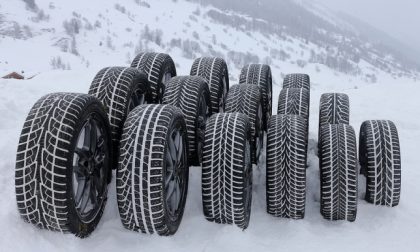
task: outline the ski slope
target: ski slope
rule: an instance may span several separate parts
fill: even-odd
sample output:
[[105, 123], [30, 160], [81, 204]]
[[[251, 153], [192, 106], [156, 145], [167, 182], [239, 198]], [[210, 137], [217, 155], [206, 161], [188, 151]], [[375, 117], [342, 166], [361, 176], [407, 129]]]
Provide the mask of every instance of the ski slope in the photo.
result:
[[[420, 140], [420, 102], [418, 98], [420, 91], [420, 83], [403, 79], [395, 80], [384, 77], [379, 79], [377, 84], [362, 83], [357, 85], [344, 78], [337, 85], [337, 76], [333, 78], [326, 74], [312, 74], [311, 106], [307, 179], [307, 194], [305, 219], [298, 221], [274, 218], [266, 213], [265, 192], [265, 173], [263, 168], [254, 167], [254, 181], [251, 219], [248, 230], [241, 230], [234, 226], [220, 225], [206, 221], [202, 213], [201, 196], [201, 173], [199, 167], [191, 167], [190, 172], [190, 181], [185, 213], [178, 232], [173, 237], [161, 237], [135, 233], [124, 229], [120, 221], [116, 202], [115, 179], [109, 186], [109, 197], [104, 214], [97, 228], [90, 237], [82, 240], [71, 235], [65, 235], [38, 229], [20, 219], [16, 206], [14, 187], [14, 171], [16, 151], [20, 131], [26, 116], [34, 102], [43, 95], [50, 92], [87, 92], [91, 81], [99, 68], [86, 70], [58, 71], [46, 71], [29, 80], [10, 80], [0, 79], [0, 224], [0, 251], [254, 251], [417, 251], [420, 246], [420, 194], [418, 159], [418, 144]], [[316, 146], [317, 142], [319, 98], [323, 92], [346, 92], [350, 96], [351, 112], [350, 121], [357, 134], [362, 121], [369, 119], [388, 119], [394, 121], [399, 130], [402, 156], [402, 192], [400, 205], [395, 208], [373, 206], [363, 201], [365, 182], [365, 178], [359, 175], [359, 202], [356, 222], [330, 222], [323, 219], [319, 212], [319, 171]], [[275, 114], [280, 86], [273, 86], [273, 111]], [[178, 75], [189, 74], [189, 65], [183, 62], [178, 70]], [[277, 84], [282, 81], [278, 76], [274, 76]], [[233, 75], [239, 75], [234, 70]]]

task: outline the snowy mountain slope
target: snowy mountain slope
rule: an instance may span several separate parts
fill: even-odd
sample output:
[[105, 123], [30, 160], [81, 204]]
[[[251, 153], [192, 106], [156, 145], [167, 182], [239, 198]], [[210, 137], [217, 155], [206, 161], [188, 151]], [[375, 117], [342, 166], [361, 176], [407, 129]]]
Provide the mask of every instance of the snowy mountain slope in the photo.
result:
[[[247, 63], [256, 62], [269, 63], [272, 67], [274, 76], [282, 76], [288, 72], [329, 73], [331, 84], [341, 79], [332, 76], [345, 76], [349, 82], [377, 82], [384, 78], [394, 77], [418, 78], [419, 72], [386, 50], [381, 50], [358, 37], [352, 30], [351, 25], [339, 19], [327, 10], [304, 5], [297, 5], [288, 0], [279, 2], [279, 13], [266, 13], [266, 16], [253, 13], [239, 12], [234, 8], [229, 9], [217, 7], [220, 1], [212, 1], [214, 5], [201, 5], [183, 0], [173, 1], [168, 0], [144, 1], [137, 0], [121, 2], [113, 1], [65, 1], [53, 2], [46, 0], [27, 0], [0, 4], [0, 75], [14, 71], [25, 72], [28, 76], [52, 69], [66, 69], [81, 70], [87, 68], [97, 69], [108, 65], [127, 65], [139, 51], [160, 51], [169, 53], [174, 57], [178, 66], [191, 64], [194, 58], [204, 55], [219, 56], [225, 58], [231, 70], [231, 78], [235, 82], [240, 68]], [[293, 20], [294, 15], [302, 16], [302, 20]], [[258, 9], [267, 10], [266, 5], [261, 5]], [[272, 18], [276, 16], [284, 18], [278, 20]], [[180, 73], [187, 74], [188, 70]], [[25, 2], [36, 4], [29, 5]], [[232, 4], [238, 1], [228, 2]]]
[[[86, 92], [90, 83], [96, 72], [92, 70], [72, 71], [55, 71], [41, 74], [30, 80], [21, 81], [0, 79], [0, 113], [3, 117], [0, 121], [0, 185], [0, 224], [3, 227], [0, 232], [0, 251], [9, 251], [168, 251], [309, 251], [418, 251], [420, 230], [420, 188], [418, 182], [420, 175], [417, 163], [417, 146], [420, 139], [420, 121], [415, 115], [420, 115], [420, 108], [417, 95], [420, 91], [418, 84], [411, 82], [395, 82], [367, 85], [362, 85], [357, 89], [340, 86], [318, 85], [312, 88], [311, 96], [309, 155], [307, 175], [307, 194], [305, 219], [298, 221], [274, 218], [266, 213], [265, 196], [265, 171], [255, 167], [252, 208], [249, 228], [243, 231], [233, 226], [220, 225], [206, 221], [202, 213], [201, 192], [201, 171], [197, 166], [190, 169], [190, 183], [185, 213], [179, 230], [174, 237], [159, 237], [134, 233], [124, 229], [120, 221], [118, 213], [114, 180], [110, 185], [109, 197], [102, 220], [97, 228], [89, 238], [81, 240], [72, 236], [37, 229], [31, 225], [23, 222], [16, 209], [14, 186], [14, 171], [17, 143], [23, 122], [30, 108], [37, 99], [46, 93], [59, 91]], [[389, 119], [395, 122], [399, 130], [402, 152], [402, 192], [400, 205], [395, 208], [377, 207], [363, 201], [365, 178], [359, 175], [359, 200], [357, 221], [353, 223], [341, 222], [330, 222], [323, 219], [319, 212], [319, 168], [316, 153], [319, 100], [321, 93], [333, 91], [345, 92], [350, 96], [351, 108], [351, 123], [357, 131], [363, 121], [367, 119]], [[319, 74], [310, 76], [316, 84], [330, 77]], [[276, 86], [274, 89], [275, 105], [281, 88]], [[189, 67], [183, 67], [180, 71], [186, 71]]]

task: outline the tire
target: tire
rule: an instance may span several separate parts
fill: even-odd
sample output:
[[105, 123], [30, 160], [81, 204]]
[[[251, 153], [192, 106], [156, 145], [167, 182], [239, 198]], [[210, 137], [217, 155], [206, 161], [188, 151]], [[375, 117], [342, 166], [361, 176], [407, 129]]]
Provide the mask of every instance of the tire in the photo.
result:
[[151, 52], [149, 53], [141, 53], [136, 56], [131, 65], [130, 66], [138, 69], [146, 74], [150, 87], [151, 103], [161, 104], [165, 87], [165, 83], [171, 79], [172, 77], [176, 76], [176, 70], [174, 62], [170, 56], [166, 54], [162, 53], [157, 53]]
[[339, 93], [327, 93], [321, 95], [320, 102], [319, 120], [318, 143], [318, 149], [320, 148], [319, 146], [321, 130], [322, 126], [330, 124], [349, 124], [350, 110], [349, 102], [349, 98], [347, 94]]
[[250, 122], [251, 128], [252, 139], [251, 140], [252, 149], [253, 149], [251, 158], [253, 163], [257, 164], [262, 150], [263, 150], [264, 129], [265, 115], [263, 112], [263, 101], [262, 97], [261, 90], [257, 85], [251, 85], [244, 84], [240, 85], [236, 85], [232, 86], [228, 93], [226, 100], [226, 113], [241, 113], [247, 115]]
[[[113, 145], [112, 149], [113, 153], [118, 153], [122, 130], [125, 120], [129, 112], [137, 106], [151, 102], [147, 79], [145, 75], [137, 69], [129, 67], [108, 67], [99, 71], [95, 77], [89, 89], [89, 94], [99, 99], [105, 107], [111, 127], [112, 145]], [[116, 158], [113, 166], [116, 167], [118, 160]]]
[[350, 110], [349, 102], [349, 98], [347, 94], [339, 93], [327, 93], [322, 95], [320, 100], [319, 127], [329, 124], [349, 124]]
[[303, 219], [305, 214], [306, 188], [306, 177], [307, 145], [306, 120], [300, 116], [290, 115], [275, 115], [269, 121], [269, 126], [267, 134], [267, 165], [266, 186], [267, 212], [277, 217], [297, 219]]
[[204, 58], [199, 58], [194, 61], [191, 70], [190, 75], [203, 77], [207, 82], [209, 87], [210, 93], [211, 109], [213, 113], [221, 113], [225, 111], [225, 98], [229, 90], [229, 76], [227, 66], [225, 61], [221, 58], [202, 57]]
[[362, 125], [360, 132], [359, 151], [360, 149], [359, 157], [361, 168], [367, 179], [366, 186], [366, 194], [365, 199], [370, 203], [377, 205], [383, 205], [391, 207], [395, 207], [399, 204], [401, 187], [401, 162], [399, 138], [396, 126], [393, 122], [384, 120], [373, 120], [369, 121], [365, 121]]
[[184, 116], [186, 122], [188, 134], [189, 156], [190, 164], [193, 165], [199, 166], [202, 160], [202, 148], [204, 141], [205, 125], [207, 118], [211, 116], [210, 103], [210, 92], [207, 84], [203, 78], [194, 76], [188, 76], [186, 77], [176, 77], [170, 80], [166, 85], [166, 90], [163, 99], [163, 104], [171, 105], [180, 108]]
[[309, 75], [305, 74], [302, 74], [296, 73], [294, 74], [289, 74], [285, 76], [283, 83], [283, 89], [292, 88], [303, 88], [309, 91], [310, 91], [310, 79]]
[[239, 80], [239, 84], [251, 84], [260, 86], [263, 98], [263, 107], [266, 119], [264, 123], [264, 130], [267, 130], [268, 121], [272, 115], [272, 78], [271, 69], [269, 65], [261, 64], [250, 64], [242, 68]]
[[300, 88], [291, 88], [287, 89], [282, 89], [279, 96], [278, 107], [278, 114], [291, 115], [300, 115], [308, 121], [309, 117], [309, 106], [310, 102], [309, 93], [306, 89]]
[[[72, 233], [79, 237], [87, 237], [96, 227], [101, 218], [107, 199], [107, 181], [110, 174], [112, 160], [110, 130], [106, 114], [100, 101], [90, 95], [67, 93], [53, 93], [45, 96], [38, 100], [30, 111], [25, 121], [19, 141], [17, 152], [15, 175], [15, 184], [17, 205], [20, 215], [24, 220], [41, 228], [64, 233]], [[96, 197], [92, 197], [95, 193]]]
[[[188, 186], [188, 150], [186, 125], [181, 111], [177, 108], [167, 105], [143, 105], [136, 108], [130, 113], [124, 126], [120, 150], [119, 164], [116, 177], [117, 189], [117, 199], [120, 216], [123, 226], [129, 230], [150, 234], [155, 234], [166, 236], [175, 234], [181, 222], [185, 206]], [[166, 198], [174, 195], [179, 198], [175, 199], [173, 207], [170, 202], [175, 198]], [[170, 154], [174, 154], [175, 158]]]
[[239, 113], [220, 113], [212, 116], [207, 122], [206, 133], [203, 156], [202, 181], [202, 190], [203, 210], [205, 217], [208, 221], [215, 222], [221, 224], [233, 224], [243, 229], [248, 227], [251, 212], [252, 190], [252, 179], [251, 150], [251, 131], [248, 118], [244, 115]]
[[357, 212], [357, 186], [358, 182], [356, 169], [357, 165], [357, 155], [355, 134], [353, 128], [348, 125], [341, 124], [337, 125], [326, 125], [321, 128], [320, 161], [321, 197], [321, 213], [325, 219], [332, 220], [346, 220], [351, 222], [355, 221]]

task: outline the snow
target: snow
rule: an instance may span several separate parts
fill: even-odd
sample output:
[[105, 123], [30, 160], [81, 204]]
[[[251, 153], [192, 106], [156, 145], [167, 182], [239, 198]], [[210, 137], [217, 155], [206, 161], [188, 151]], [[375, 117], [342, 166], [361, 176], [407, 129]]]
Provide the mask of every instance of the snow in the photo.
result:
[[[49, 0], [36, 0], [37, 5], [49, 16], [49, 20], [33, 22], [34, 13], [25, 9], [23, 1], [0, 3], [0, 31], [16, 22], [30, 27], [33, 36], [24, 40], [1, 35], [0, 40], [0, 76], [13, 71], [25, 71], [25, 77], [37, 75], [31, 80], [0, 80], [0, 227], [0, 251], [168, 251], [347, 251], [417, 251], [420, 246], [420, 193], [418, 161], [418, 144], [420, 140], [420, 83], [407, 79], [395, 79], [364, 61], [358, 63], [365, 74], [374, 73], [377, 77], [377, 84], [366, 83], [363, 76], [351, 76], [339, 73], [323, 65], [310, 63], [301, 69], [294, 62], [303, 53], [306, 60], [311, 50], [324, 50], [309, 42], [304, 50], [300, 45], [302, 41], [289, 35], [285, 41], [274, 34], [268, 37], [256, 31], [251, 36], [240, 30], [214, 22], [205, 13], [214, 7], [201, 7], [201, 13], [194, 22], [190, 17], [197, 9], [197, 5], [184, 1], [154, 0], [149, 2], [151, 8], [138, 5], [135, 1], [125, 1], [126, 14], [115, 9], [115, 1], [90, 0], [58, 1], [51, 5]], [[109, 197], [102, 220], [89, 238], [81, 240], [73, 236], [38, 229], [22, 220], [17, 211], [14, 188], [14, 172], [17, 144], [23, 123], [28, 112], [37, 99], [50, 92], [79, 92], [86, 93], [95, 74], [103, 67], [115, 65], [127, 65], [134, 57], [135, 48], [142, 40], [141, 33], [146, 22], [151, 31], [158, 29], [163, 30], [162, 45], [149, 42], [147, 49], [169, 53], [176, 63], [178, 75], [188, 75], [193, 59], [185, 56], [181, 48], [172, 48], [168, 46], [172, 38], [195, 40], [192, 35], [195, 30], [200, 35], [199, 42], [203, 51], [195, 56], [209, 55], [208, 46], [226, 56], [229, 50], [258, 55], [261, 62], [271, 55], [264, 47], [286, 50], [291, 56], [290, 60], [283, 61], [273, 58], [271, 65], [274, 79], [273, 94], [273, 112], [276, 112], [277, 98], [280, 91], [281, 76], [285, 73], [302, 72], [310, 74], [312, 80], [307, 182], [306, 219], [297, 221], [275, 218], [266, 213], [264, 168], [254, 168], [254, 182], [251, 220], [248, 230], [241, 230], [233, 226], [220, 225], [206, 221], [202, 213], [201, 192], [201, 173], [199, 167], [191, 167], [189, 191], [183, 220], [177, 233], [171, 237], [160, 237], [135, 233], [124, 229], [120, 221], [116, 202], [115, 179], [109, 186]], [[330, 222], [323, 219], [319, 212], [319, 171], [316, 146], [317, 142], [319, 99], [323, 92], [343, 92], [349, 94], [351, 106], [351, 123], [357, 134], [362, 121], [369, 119], [388, 119], [394, 121], [399, 130], [402, 152], [402, 194], [400, 204], [397, 208], [376, 207], [363, 201], [365, 177], [359, 176], [359, 203], [356, 223]], [[73, 39], [64, 29], [62, 23], [74, 17], [74, 13], [82, 17], [83, 25], [101, 22], [101, 27], [90, 30], [83, 28], [74, 37], [77, 43], [78, 55], [63, 51], [54, 44], [61, 39]], [[225, 57], [228, 63], [231, 85], [237, 82], [240, 69], [231, 59]], [[58, 57], [71, 67], [70, 71], [52, 70], [51, 60]], [[112, 47], [105, 46], [108, 36], [112, 41]], [[334, 16], [327, 16], [328, 20], [334, 21]], [[213, 43], [213, 33], [218, 42]], [[324, 9], [313, 10], [324, 13]]]
[[[135, 233], [124, 229], [119, 218], [116, 199], [115, 180], [109, 185], [109, 197], [104, 214], [97, 228], [89, 238], [81, 240], [71, 235], [65, 235], [38, 229], [24, 222], [19, 216], [16, 207], [14, 188], [14, 169], [17, 144], [21, 128], [29, 109], [38, 98], [47, 93], [60, 91], [77, 92], [86, 92], [97, 70], [88, 69], [79, 71], [47, 71], [30, 80], [8, 80], [0, 79], [0, 140], [0, 205], [0, 225], [3, 227], [0, 232], [0, 246], [2, 251], [53, 251], [61, 250], [78, 251], [167, 251], [276, 251], [280, 250], [291, 251], [393, 251], [398, 250], [417, 251], [419, 246], [420, 226], [420, 190], [418, 180], [420, 172], [417, 166], [418, 144], [420, 140], [420, 103], [417, 96], [420, 92], [419, 83], [402, 80], [389, 80], [379, 84], [360, 84], [357, 89], [345, 79], [340, 82], [344, 85], [335, 85], [327, 76], [320, 74], [311, 74], [312, 82], [309, 152], [307, 176], [307, 194], [305, 219], [296, 221], [272, 217], [265, 212], [265, 174], [263, 168], [254, 167], [254, 183], [251, 219], [248, 230], [241, 230], [234, 226], [222, 225], [208, 222], [202, 214], [201, 191], [201, 173], [199, 167], [191, 167], [189, 189], [185, 213], [178, 232], [173, 237], [161, 237]], [[380, 207], [369, 204], [363, 200], [365, 179], [359, 176], [359, 199], [357, 220], [353, 223], [343, 222], [332, 222], [324, 220], [319, 213], [319, 176], [318, 159], [316, 155], [319, 98], [322, 93], [332, 91], [344, 92], [349, 95], [351, 104], [351, 124], [357, 133], [362, 121], [369, 119], [389, 119], [395, 122], [399, 130], [402, 152], [402, 193], [400, 205], [395, 208]], [[278, 96], [280, 90], [279, 86], [274, 86], [274, 97]], [[180, 72], [188, 72], [189, 66], [184, 64]], [[281, 78], [274, 76], [280, 82]]]

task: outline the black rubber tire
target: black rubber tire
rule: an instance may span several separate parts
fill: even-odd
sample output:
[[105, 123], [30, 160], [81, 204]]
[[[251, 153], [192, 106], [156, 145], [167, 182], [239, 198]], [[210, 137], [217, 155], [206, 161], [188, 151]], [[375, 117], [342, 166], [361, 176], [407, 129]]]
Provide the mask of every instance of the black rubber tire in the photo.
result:
[[[202, 158], [202, 147], [204, 142], [205, 128], [206, 120], [211, 116], [210, 99], [210, 94], [208, 86], [206, 82], [203, 78], [195, 76], [185, 76], [181, 77], [174, 77], [166, 84], [166, 88], [163, 99], [163, 104], [171, 105], [180, 108], [184, 116], [186, 122], [188, 134], [189, 154], [190, 165], [200, 166]], [[204, 102], [206, 107], [205, 111], [200, 111], [200, 103]]]
[[250, 64], [243, 67], [240, 74], [239, 83], [242, 84], [251, 84], [260, 86], [263, 98], [263, 102], [265, 117], [266, 119], [264, 123], [264, 130], [267, 130], [268, 121], [272, 115], [272, 78], [271, 69], [269, 65], [261, 64]]
[[251, 85], [244, 84], [240, 85], [233, 85], [230, 89], [227, 96], [226, 101], [226, 113], [241, 113], [247, 115], [250, 122], [251, 128], [252, 138], [251, 143], [253, 151], [252, 154], [252, 163], [257, 164], [260, 156], [263, 149], [264, 139], [264, 129], [265, 115], [263, 111], [263, 101], [260, 87], [256, 85]]
[[267, 153], [266, 190], [267, 212], [277, 217], [297, 219], [303, 219], [305, 214], [306, 188], [307, 139], [306, 120], [300, 116], [290, 115], [275, 115], [269, 121], [269, 126], [267, 134]]
[[[116, 175], [117, 197], [119, 211], [121, 220], [124, 227], [133, 231], [164, 236], [175, 234], [179, 226], [183, 216], [188, 188], [188, 157], [187, 132], [185, 123], [182, 113], [178, 108], [167, 105], [143, 105], [137, 107], [129, 114], [124, 126], [120, 148], [119, 164]], [[177, 153], [184, 161], [177, 163], [175, 172], [183, 184], [178, 188], [181, 192], [179, 204], [176, 212], [172, 216], [166, 199], [167, 193], [164, 189], [168, 178], [167, 169], [167, 155], [170, 150], [168, 145], [173, 129], [179, 129], [181, 133], [180, 143], [185, 147]]]
[[[111, 127], [112, 145], [113, 145], [112, 150], [118, 157], [119, 144], [121, 137], [123, 125], [128, 114], [134, 107], [151, 102], [147, 78], [144, 73], [141, 72], [137, 69], [129, 67], [108, 67], [99, 71], [92, 82], [88, 93], [93, 96], [99, 99], [105, 107]], [[133, 99], [135, 94], [144, 96], [142, 101]], [[117, 165], [118, 159], [116, 158], [113, 167], [115, 169]]]
[[[100, 101], [93, 97], [85, 94], [63, 93], [53, 93], [45, 96], [38, 100], [30, 111], [25, 121], [19, 141], [17, 152], [15, 175], [15, 185], [17, 205], [20, 215], [26, 221], [44, 229], [67, 233], [72, 233], [79, 237], [87, 237], [96, 227], [101, 218], [107, 199], [107, 181], [110, 174], [112, 158], [111, 148], [110, 129], [106, 114]], [[103, 135], [102, 147], [105, 147], [102, 166], [97, 171], [102, 179], [96, 181], [101, 195], [95, 197], [98, 203], [88, 220], [81, 218], [76, 208], [73, 184], [73, 162], [76, 157], [76, 148], [79, 134], [83, 132], [85, 123], [91, 117], [99, 122], [98, 127]], [[89, 187], [93, 185], [89, 179]]]
[[319, 148], [321, 129], [322, 126], [330, 124], [349, 124], [350, 120], [350, 111], [349, 98], [347, 94], [339, 93], [326, 93], [321, 95], [320, 102], [319, 118], [318, 139], [318, 150]]
[[320, 155], [319, 160], [320, 164], [321, 196], [321, 213], [325, 219], [332, 220], [346, 220], [351, 222], [355, 221], [357, 212], [357, 199], [358, 191], [357, 158], [356, 139], [354, 130], [351, 126], [342, 124], [334, 125], [326, 125], [321, 128], [321, 134]]
[[202, 180], [202, 190], [203, 210], [205, 217], [208, 221], [224, 224], [233, 224], [243, 229], [248, 227], [251, 212], [252, 190], [252, 179], [251, 150], [251, 130], [247, 116], [239, 113], [220, 113], [212, 116], [207, 123], [206, 133], [203, 157]]
[[177, 76], [175, 64], [172, 58], [167, 54], [161, 53], [149, 52], [147, 53], [141, 53], [136, 56], [131, 65], [133, 67], [138, 69], [146, 74], [150, 87], [150, 96], [151, 98], [150, 103], [161, 104], [165, 87], [165, 83], [171, 78]]
[[210, 93], [211, 108], [213, 113], [221, 113], [225, 111], [225, 98], [229, 90], [229, 77], [227, 65], [225, 61], [221, 58], [214, 57], [203, 57], [195, 60], [193, 63], [190, 73], [190, 75], [195, 76], [199, 76], [203, 78], [207, 81], [209, 87]]
[[350, 112], [349, 98], [347, 94], [339, 93], [326, 93], [321, 95], [320, 102], [319, 125], [319, 127], [329, 124], [349, 124], [350, 119], [350, 115], [349, 110]]
[[305, 74], [297, 73], [293, 73], [295, 74], [289, 74], [285, 76], [283, 83], [283, 89], [292, 88], [303, 88], [309, 91], [310, 91], [310, 79], [309, 75]]
[[290, 88], [286, 89], [282, 89], [279, 96], [278, 105], [278, 114], [291, 115], [300, 115], [308, 121], [309, 117], [310, 94], [308, 90], [301, 88]]
[[401, 188], [401, 162], [399, 138], [396, 126], [393, 122], [386, 120], [370, 120], [363, 123], [360, 130], [359, 153], [360, 167], [367, 179], [366, 186], [366, 194], [365, 199], [370, 203], [377, 205], [383, 205], [391, 207], [395, 207], [399, 204]]

